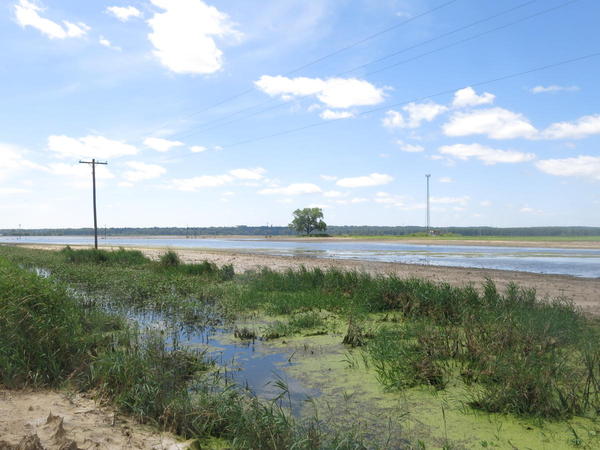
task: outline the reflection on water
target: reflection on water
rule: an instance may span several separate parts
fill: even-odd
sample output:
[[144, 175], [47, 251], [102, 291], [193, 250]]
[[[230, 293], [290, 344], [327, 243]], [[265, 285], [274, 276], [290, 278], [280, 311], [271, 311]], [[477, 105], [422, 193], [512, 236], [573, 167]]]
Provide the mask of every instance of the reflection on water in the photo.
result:
[[[600, 250], [586, 249], [502, 247], [482, 246], [439, 245], [408, 244], [401, 242], [338, 241], [304, 242], [282, 241], [259, 239], [192, 239], [170, 238], [110, 238], [101, 240], [102, 245], [115, 246], [172, 247], [218, 249], [227, 249], [253, 253], [287, 256], [297, 256], [390, 262], [413, 264], [510, 270], [538, 273], [559, 274], [596, 278], [600, 277]], [[72, 245], [92, 243], [93, 237], [70, 237], [62, 236], [40, 237], [12, 237], [0, 236], [0, 243], [30, 243]]]
[[293, 413], [299, 413], [306, 399], [316, 397], [320, 394], [319, 390], [307, 388], [296, 379], [287, 375], [284, 369], [293, 365], [288, 354], [276, 350], [263, 344], [261, 340], [243, 341], [232, 339], [230, 331], [219, 320], [217, 325], [216, 317], [210, 320], [193, 323], [185, 323], [174, 317], [167, 319], [170, 315], [153, 312], [120, 312], [145, 329], [164, 333], [168, 346], [181, 346], [199, 349], [205, 351], [209, 358], [217, 363], [225, 380], [247, 389], [261, 398], [274, 399], [282, 393], [281, 388], [277, 386], [277, 381], [283, 381], [289, 391], [289, 398], [286, 394], [286, 406], [288, 401]]

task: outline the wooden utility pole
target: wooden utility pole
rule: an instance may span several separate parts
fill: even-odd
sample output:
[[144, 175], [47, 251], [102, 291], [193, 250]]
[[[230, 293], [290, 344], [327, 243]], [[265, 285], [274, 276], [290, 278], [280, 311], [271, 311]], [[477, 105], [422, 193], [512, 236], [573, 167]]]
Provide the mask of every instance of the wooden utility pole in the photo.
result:
[[90, 164], [92, 167], [93, 189], [93, 203], [94, 225], [94, 235], [95, 249], [98, 249], [98, 242], [97, 219], [96, 196], [96, 182], [95, 169], [96, 165], [107, 165], [107, 162], [99, 162], [94, 159], [91, 161], [79, 161], [80, 164]]

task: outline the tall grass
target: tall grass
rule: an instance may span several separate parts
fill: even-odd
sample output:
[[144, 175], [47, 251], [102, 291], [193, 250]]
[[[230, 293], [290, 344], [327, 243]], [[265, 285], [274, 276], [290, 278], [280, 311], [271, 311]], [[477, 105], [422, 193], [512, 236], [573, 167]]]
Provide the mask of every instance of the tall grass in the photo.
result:
[[82, 309], [80, 305], [68, 295], [65, 289], [47, 280], [41, 279], [34, 274], [14, 267], [4, 259], [0, 259], [0, 381], [7, 387], [38, 386], [56, 386], [68, 377], [85, 368], [101, 349], [111, 342], [110, 332], [120, 329], [123, 325], [121, 320], [95, 310]]
[[310, 419], [307, 423], [294, 421], [277, 397], [272, 401], [264, 401], [249, 395], [243, 390], [225, 386], [217, 376], [206, 370], [213, 364], [202, 355], [175, 347], [168, 348], [162, 336], [140, 334], [120, 320], [72, 298], [58, 278], [43, 279], [0, 258], [0, 383], [8, 387], [37, 386], [55, 386], [69, 382], [77, 388], [92, 390], [141, 422], [153, 424], [187, 438], [201, 438], [214, 437], [227, 439], [235, 449], [273, 449], [364, 448], [363, 444], [349, 436], [322, 429], [317, 420]]
[[[55, 277], [91, 294], [108, 296], [113, 303], [179, 314], [190, 321], [215, 320], [248, 310], [275, 315], [288, 315], [289, 319], [275, 322], [263, 332], [263, 338], [275, 338], [329, 325], [323, 319], [323, 310], [336, 314], [350, 325], [343, 342], [356, 346], [364, 346], [383, 385], [390, 389], [402, 389], [421, 384], [441, 389], [451, 381], [464, 383], [470, 393], [467, 399], [472, 406], [487, 411], [539, 417], [559, 418], [600, 411], [600, 335], [598, 323], [586, 317], [565, 299], [540, 300], [534, 291], [511, 285], [501, 293], [490, 280], [479, 286], [454, 286], [417, 279], [405, 279], [395, 276], [376, 276], [363, 273], [303, 268], [281, 272], [266, 269], [235, 276], [227, 270], [208, 263], [168, 266], [157, 263], [114, 265], [94, 262], [75, 264], [66, 263], [62, 256], [39, 252], [1, 249], [18, 263], [48, 267]], [[397, 322], [381, 322], [365, 331], [364, 323], [388, 314], [398, 317]]]

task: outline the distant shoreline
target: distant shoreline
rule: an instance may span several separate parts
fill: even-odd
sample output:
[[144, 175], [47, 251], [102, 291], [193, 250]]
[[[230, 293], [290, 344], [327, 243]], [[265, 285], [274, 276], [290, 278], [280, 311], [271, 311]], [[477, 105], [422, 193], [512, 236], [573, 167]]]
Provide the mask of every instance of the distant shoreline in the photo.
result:
[[[500, 247], [580, 249], [600, 249], [600, 236], [596, 237], [587, 236], [577, 237], [517, 237], [507, 236], [473, 237], [469, 236], [453, 237], [432, 237], [428, 238], [408, 236], [342, 236], [320, 237], [284, 236], [274, 236], [270, 237], [243, 235], [201, 235], [188, 238], [181, 235], [122, 235], [112, 236], [108, 235], [110, 239], [116, 240], [123, 239], [141, 239], [206, 240], [210, 239], [294, 242], [379, 242], [383, 243], [400, 242], [407, 244], [422, 245], [487, 246]], [[93, 235], [62, 235], [49, 237], [76, 238], [86, 238], [93, 239]], [[103, 245], [103, 235], [99, 234], [99, 245]], [[39, 236], [23, 236], [27, 238], [34, 238]], [[62, 244], [43, 244], [47, 245], [64, 245]], [[18, 242], [10, 244], [21, 244]]]

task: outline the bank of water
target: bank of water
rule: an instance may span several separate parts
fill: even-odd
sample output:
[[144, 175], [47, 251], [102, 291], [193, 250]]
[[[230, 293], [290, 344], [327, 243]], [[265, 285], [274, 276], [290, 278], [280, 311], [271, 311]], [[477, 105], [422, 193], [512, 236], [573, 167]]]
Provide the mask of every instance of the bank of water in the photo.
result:
[[[398, 242], [346, 241], [281, 241], [265, 239], [187, 239], [163, 237], [159, 238], [133, 238], [129, 237], [117, 238], [100, 239], [100, 244], [106, 246], [169, 247], [193, 248], [213, 250], [232, 250], [243, 252], [285, 256], [296, 256], [390, 262], [458, 267], [465, 267], [519, 271], [546, 274], [561, 274], [579, 277], [600, 278], [600, 249], [586, 249], [544, 248], [542, 243], [536, 248], [511, 247], [444, 245], [421, 245]], [[93, 238], [72, 236], [26, 236], [20, 237], [0, 236], [0, 243], [13, 244], [17, 243], [71, 245], [89, 245], [93, 243]]]

